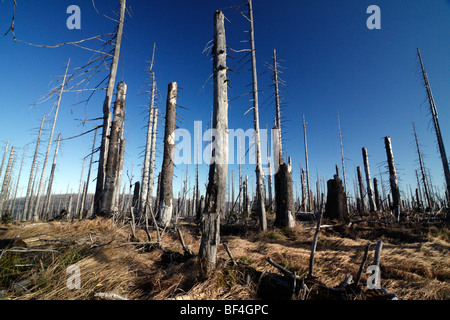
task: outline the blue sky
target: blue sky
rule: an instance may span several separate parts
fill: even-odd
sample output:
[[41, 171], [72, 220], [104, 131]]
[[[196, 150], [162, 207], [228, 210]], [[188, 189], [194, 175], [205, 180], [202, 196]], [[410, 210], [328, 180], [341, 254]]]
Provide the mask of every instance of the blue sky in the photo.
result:
[[[302, 123], [302, 114], [306, 117], [311, 184], [316, 182], [317, 170], [321, 179], [332, 179], [336, 165], [341, 163], [337, 119], [339, 111], [344, 142], [348, 187], [352, 192], [355, 167], [363, 165], [361, 149], [367, 147], [373, 178], [382, 170], [384, 183], [388, 181], [383, 137], [391, 136], [401, 189], [408, 191], [407, 186], [417, 187], [414, 170], [418, 169], [411, 123], [415, 122], [426, 164], [431, 173], [433, 184], [443, 189], [442, 165], [438, 154], [415, 49], [420, 47], [438, 110], [445, 146], [449, 148], [450, 58], [450, 1], [323, 0], [313, 1], [286, 0], [282, 1], [254, 0], [256, 51], [260, 97], [260, 128], [272, 127], [274, 114], [270, 72], [267, 67], [275, 47], [285, 69], [281, 76], [286, 83], [282, 95], [284, 103], [283, 118], [284, 146], [293, 162], [295, 190], [299, 187], [299, 165], [305, 166]], [[127, 82], [128, 88], [125, 138], [127, 139], [123, 184], [128, 180], [127, 173], [134, 172], [134, 181], [139, 179], [145, 141], [148, 96], [141, 94], [148, 76], [147, 71], [154, 42], [157, 48], [154, 69], [160, 93], [159, 109], [164, 112], [167, 84], [175, 80], [180, 88], [178, 104], [187, 109], [179, 109], [179, 127], [194, 132], [194, 121], [203, 121], [203, 129], [208, 127], [212, 102], [211, 57], [202, 51], [213, 36], [213, 16], [215, 10], [222, 9], [230, 22], [225, 23], [228, 45], [235, 50], [248, 48], [248, 44], [240, 41], [247, 39], [248, 24], [238, 12], [228, 7], [241, 4], [241, 0], [151, 1], [127, 0], [133, 16], [127, 16], [118, 79]], [[0, 128], [1, 156], [7, 140], [16, 147], [20, 158], [24, 145], [28, 148], [18, 194], [25, 194], [31, 160], [40, 120], [45, 113], [48, 117], [40, 150], [42, 163], [51, 126], [53, 100], [33, 107], [34, 102], [48, 91], [63, 72], [69, 58], [71, 69], [82, 66], [93, 54], [73, 46], [54, 48], [39, 48], [13, 41], [11, 34], [0, 37], [0, 76], [2, 120]], [[112, 11], [117, 9], [118, 1], [95, 1], [97, 12], [90, 1], [32, 1], [20, 0], [16, 8], [15, 29], [17, 38], [31, 43], [52, 45], [114, 31], [115, 23], [103, 16], [114, 17]], [[82, 160], [90, 152], [93, 134], [61, 143], [53, 192], [78, 191]], [[63, 95], [54, 138], [59, 132], [65, 138], [80, 134], [100, 122], [87, 122], [85, 128], [75, 119], [101, 117], [104, 94], [103, 90], [94, 95], [87, 107], [72, 104], [85, 98], [69, 92]], [[252, 106], [248, 95], [230, 102], [229, 128], [246, 130], [254, 126], [252, 113], [243, 114]], [[248, 63], [230, 74], [230, 100], [250, 90], [251, 76]], [[366, 27], [367, 7], [374, 4], [381, 8], [381, 30], [370, 30]], [[78, 5], [81, 10], [81, 30], [69, 30], [66, 26], [68, 5]], [[12, 0], [0, 1], [0, 31], [6, 32], [11, 21]], [[178, 192], [187, 167], [181, 164], [175, 169], [174, 194]], [[162, 157], [163, 123], [158, 130], [159, 141], [156, 168], [159, 173]], [[228, 67], [233, 67], [244, 54], [229, 51]], [[242, 168], [254, 180], [254, 165], [246, 164]], [[205, 182], [209, 166], [201, 165], [200, 179]], [[194, 165], [190, 165], [189, 172], [193, 186]], [[99, 48], [100, 42], [87, 43], [90, 48]], [[231, 171], [237, 176], [237, 166], [229, 166]], [[96, 183], [91, 183], [90, 192]], [[49, 161], [53, 156], [53, 145]]]

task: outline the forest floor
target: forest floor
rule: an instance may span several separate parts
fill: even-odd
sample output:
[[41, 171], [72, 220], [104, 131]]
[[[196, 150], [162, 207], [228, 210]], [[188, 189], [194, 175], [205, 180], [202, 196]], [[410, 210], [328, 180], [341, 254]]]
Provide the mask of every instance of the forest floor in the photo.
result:
[[[170, 299], [207, 300], [225, 299], [240, 300], [268, 298], [267, 294], [263, 296], [251, 270], [261, 273], [281, 274], [278, 270], [267, 262], [267, 257], [295, 273], [300, 278], [307, 275], [312, 241], [315, 229], [313, 224], [298, 223], [295, 229], [290, 231], [274, 228], [261, 232], [249, 227], [222, 227], [221, 241], [226, 242], [237, 264], [248, 268], [232, 267], [230, 258], [222, 244], [218, 248], [219, 261], [216, 269], [208, 279], [203, 276], [197, 258], [184, 256], [177, 232], [170, 230], [164, 233], [160, 249], [150, 245], [145, 230], [136, 230], [136, 239], [131, 240], [130, 224], [113, 224], [111, 219], [98, 218], [94, 219], [70, 222], [61, 221], [0, 225], [0, 299], [14, 299], [61, 300], [72, 299], [87, 300], [98, 299], [98, 293], [116, 293], [115, 298], [166, 300]], [[341, 284], [347, 274], [356, 275], [362, 260], [366, 243], [372, 243], [365, 269], [372, 261], [376, 242], [381, 240], [383, 244], [380, 263], [382, 287], [402, 300], [450, 300], [450, 231], [448, 225], [442, 224], [393, 223], [388, 225], [377, 222], [360, 222], [347, 227], [324, 228], [320, 230], [314, 262], [314, 275], [326, 286], [335, 287]], [[201, 236], [196, 223], [182, 220], [178, 226], [182, 232], [185, 243], [195, 254], [199, 249]], [[74, 269], [70, 266], [76, 266], [80, 272], [80, 289], [73, 289]], [[365, 284], [369, 275], [364, 269], [360, 283]], [[151, 228], [152, 241], [157, 238], [156, 231]], [[8, 245], [3, 239], [18, 239]]]

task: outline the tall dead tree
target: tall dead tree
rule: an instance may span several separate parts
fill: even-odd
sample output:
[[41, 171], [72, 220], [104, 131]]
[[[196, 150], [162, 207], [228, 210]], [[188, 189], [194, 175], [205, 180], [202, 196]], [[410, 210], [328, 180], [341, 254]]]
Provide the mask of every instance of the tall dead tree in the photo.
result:
[[391, 139], [389, 136], [385, 137], [385, 147], [387, 156], [390, 178], [389, 178], [392, 197], [393, 207], [395, 209], [399, 208], [401, 212], [402, 210], [402, 204], [400, 192], [399, 188], [398, 183], [397, 175], [395, 166], [393, 153], [392, 148]]
[[24, 205], [23, 214], [25, 220], [31, 220], [31, 215], [32, 211], [29, 211], [30, 198], [33, 184], [33, 182], [35, 175], [36, 161], [37, 159], [39, 146], [43, 127], [45, 119], [45, 114], [42, 118], [42, 119], [37, 140], [35, 150], [31, 167], [29, 179], [26, 193]]
[[199, 255], [204, 261], [207, 274], [215, 267], [217, 259], [217, 248], [220, 243], [220, 218], [225, 212], [228, 159], [228, 80], [227, 74], [228, 70], [226, 62], [227, 54], [226, 40], [224, 20], [225, 18], [222, 11], [216, 11], [214, 15], [214, 36], [213, 59], [213, 85], [214, 89], [213, 104], [213, 119], [211, 127], [214, 133], [214, 141], [212, 145], [212, 159], [209, 170], [208, 182], [206, 194], [206, 201], [201, 223], [202, 234]]
[[52, 188], [54, 177], [56, 166], [56, 161], [59, 147], [61, 138], [61, 134], [58, 134], [57, 144], [55, 150], [52, 166], [48, 184], [46, 198], [44, 204], [44, 209], [42, 213], [42, 216], [44, 220], [48, 220], [49, 216], [49, 213], [50, 205]]
[[[432, 208], [433, 206], [432, 200], [429, 192], [427, 179], [425, 167], [423, 161], [422, 155], [420, 150], [419, 143], [418, 139], [414, 122], [413, 123], [413, 128], [415, 140], [415, 142], [417, 150], [419, 162], [420, 167], [422, 176], [422, 180], [424, 188], [425, 195], [429, 208]], [[420, 189], [420, 184], [419, 187]]]
[[121, 159], [124, 149], [124, 142], [123, 135], [125, 112], [125, 104], [127, 91], [127, 87], [124, 82], [120, 82], [117, 86], [117, 97], [114, 106], [114, 118], [111, 127], [110, 134], [108, 155], [106, 165], [106, 176], [102, 202], [101, 214], [107, 216], [112, 216], [118, 213], [118, 198], [120, 187], [120, 182], [122, 168]]
[[140, 199], [139, 210], [141, 213], [145, 210], [148, 199], [148, 193], [149, 173], [150, 161], [152, 149], [152, 135], [154, 115], [155, 111], [154, 107], [156, 92], [156, 87], [155, 74], [153, 70], [154, 59], [155, 55], [155, 49], [156, 47], [154, 43], [151, 64], [150, 62], [149, 72], [151, 76], [150, 104], [149, 107], [149, 117], [147, 125], [147, 130], [146, 145], [144, 159], [143, 168], [143, 172], [141, 184], [141, 194]]
[[366, 148], [362, 148], [363, 161], [364, 165], [366, 179], [367, 189], [367, 194], [370, 212], [375, 212], [377, 209], [376, 205], [373, 191], [372, 187], [369, 163], [367, 150]]
[[[342, 132], [341, 130], [340, 117], [338, 112], [338, 124], [340, 143], [341, 155], [342, 169], [343, 177], [343, 181], [344, 191], [347, 198], [347, 185], [346, 176], [344, 154], [343, 145]], [[347, 208], [347, 213], [348, 211], [348, 203], [346, 200]]]
[[36, 204], [34, 208], [33, 215], [33, 220], [36, 221], [40, 218], [39, 215], [39, 208], [40, 200], [46, 169], [46, 167], [50, 151], [51, 146], [53, 141], [52, 142], [55, 127], [58, 115], [60, 105], [62, 96], [66, 83], [67, 74], [70, 62], [69, 58], [60, 88], [56, 104], [56, 108], [48, 144], [46, 154], [43, 163], [42, 171], [36, 200]]
[[249, 13], [250, 33], [251, 56], [252, 66], [253, 103], [254, 124], [255, 138], [256, 164], [256, 173], [257, 211], [260, 222], [260, 229], [264, 231], [267, 229], [267, 221], [264, 200], [264, 183], [262, 163], [260, 139], [259, 111], [258, 90], [256, 62], [256, 56], [254, 32], [254, 24], [253, 13], [252, 0], [248, 0]]
[[126, 4], [126, 0], [120, 0], [120, 9], [119, 20], [115, 40], [115, 44], [113, 57], [110, 68], [110, 72], [106, 94], [103, 106], [103, 119], [102, 136], [98, 166], [98, 170], [96, 184], [96, 188], [94, 198], [94, 212], [99, 214], [103, 206], [102, 202], [106, 177], [106, 164], [108, 156], [110, 129], [111, 131], [110, 125], [112, 117], [112, 112], [110, 107], [114, 90], [118, 64], [119, 60], [125, 16]]
[[173, 183], [174, 157], [175, 137], [176, 117], [177, 95], [177, 82], [173, 82], [168, 85], [168, 88], [166, 106], [165, 124], [164, 145], [163, 164], [162, 162], [160, 195], [158, 213], [158, 218], [161, 224], [166, 226], [170, 224], [172, 218], [174, 206], [173, 205]]
[[437, 141], [441, 159], [443, 167], [444, 175], [447, 189], [447, 194], [450, 194], [450, 171], [449, 167], [448, 158], [447, 158], [440, 127], [438, 118], [438, 114], [437, 110], [431, 89], [427, 73], [424, 66], [420, 51], [418, 48], [417, 51], [422, 71], [423, 78], [425, 85], [426, 90], [433, 122]]
[[153, 210], [153, 197], [154, 175], [155, 164], [156, 150], [156, 139], [157, 133], [158, 115], [158, 111], [159, 111], [157, 107], [154, 107], [154, 111], [152, 125], [152, 131], [151, 152], [149, 170], [149, 178], [148, 187], [147, 200], [146, 205], [150, 207], [147, 209], [146, 207], [147, 212], [149, 210]]
[[[14, 191], [12, 207], [11, 212], [13, 213], [15, 205], [18, 189], [18, 188], [20, 181], [23, 165], [27, 148], [25, 145], [23, 152], [23, 154], [19, 171], [17, 179], [16, 186]], [[23, 213], [21, 214], [16, 214], [16, 220], [22, 221], [23, 217]]]
[[303, 113], [303, 121], [304, 141], [305, 154], [306, 168], [306, 179], [307, 191], [307, 195], [306, 210], [309, 211], [312, 209], [310, 186], [309, 177], [309, 169], [308, 156], [307, 145], [306, 126], [305, 117]]

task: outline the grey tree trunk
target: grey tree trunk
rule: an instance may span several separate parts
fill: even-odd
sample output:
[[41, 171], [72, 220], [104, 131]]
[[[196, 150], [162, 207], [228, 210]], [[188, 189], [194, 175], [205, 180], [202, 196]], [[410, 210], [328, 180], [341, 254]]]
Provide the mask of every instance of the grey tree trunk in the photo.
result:
[[4, 153], [2, 160], [2, 162], [0, 168], [0, 177], [1, 177], [3, 170], [4, 162], [6, 158], [7, 154], [7, 152], [9, 145], [9, 139], [6, 144], [5, 150]]
[[87, 178], [86, 183], [86, 189], [84, 195], [85, 202], [84, 203], [84, 207], [89, 210], [90, 210], [87, 199], [88, 197], [88, 191], [90, 180], [92, 166], [96, 140], [97, 134], [97, 128], [94, 133], [94, 135], [92, 147], [91, 151], [90, 160]]
[[[13, 214], [13, 212], [15, 205], [18, 189], [19, 184], [20, 182], [21, 174], [27, 148], [25, 145], [23, 152], [23, 154], [19, 171], [18, 175], [15, 189], [13, 198], [13, 202], [11, 211]], [[18, 214], [16, 215], [17, 219], [16, 220], [22, 221], [24, 217], [23, 212], [21, 213], [23, 214]]]
[[30, 173], [25, 199], [23, 213], [25, 221], [26, 220], [31, 220], [31, 215], [32, 211], [31, 210], [29, 211], [30, 198], [34, 180], [35, 174], [36, 163], [40, 141], [41, 136], [44, 122], [45, 118], [45, 114], [42, 118], [42, 119], [37, 140], [31, 168]]
[[205, 208], [202, 217], [201, 226], [202, 234], [199, 254], [200, 258], [204, 259], [207, 274], [215, 267], [217, 259], [217, 248], [220, 243], [220, 217], [225, 214], [226, 193], [228, 161], [228, 94], [227, 73], [228, 71], [226, 61], [227, 53], [224, 20], [224, 14], [220, 11], [216, 11], [214, 17], [214, 38], [213, 61], [213, 82], [214, 86], [213, 117], [212, 128], [214, 136], [212, 155], [212, 161], [210, 165]]
[[44, 209], [42, 213], [42, 216], [44, 220], [48, 220], [49, 216], [50, 204], [51, 198], [52, 186], [54, 178], [54, 175], [56, 167], [56, 161], [59, 147], [61, 138], [61, 134], [58, 135], [57, 143], [53, 160], [50, 176], [47, 188], [47, 192], [46, 197], [44, 204]]
[[284, 163], [279, 166], [279, 170], [275, 175], [276, 199], [277, 206], [276, 207], [276, 216], [275, 225], [276, 225], [282, 228], [286, 228], [293, 229], [295, 226], [295, 211], [293, 198], [292, 177], [292, 166], [288, 163]]
[[267, 221], [264, 200], [264, 182], [262, 164], [261, 153], [259, 125], [259, 116], [258, 85], [257, 80], [256, 57], [254, 33], [254, 23], [253, 15], [252, 0], [248, 0], [249, 11], [250, 33], [251, 55], [252, 66], [253, 100], [254, 123], [255, 137], [256, 163], [257, 201], [257, 210], [260, 221], [260, 229], [264, 232], [267, 228]]
[[36, 205], [34, 209], [33, 216], [33, 220], [35, 221], [39, 220], [39, 211], [38, 211], [43, 184], [45, 175], [46, 167], [51, 146], [55, 127], [58, 114], [61, 100], [65, 85], [66, 85], [66, 79], [69, 66], [70, 62], [69, 58], [63, 78], [60, 91], [57, 100], [55, 114], [50, 135], [46, 153], [45, 158], [43, 164], [42, 172], [40, 181], [36, 201]]
[[116, 35], [114, 53], [110, 69], [110, 73], [107, 90], [103, 106], [103, 116], [102, 139], [100, 148], [100, 152], [96, 185], [96, 189], [94, 199], [94, 211], [97, 215], [102, 209], [102, 203], [104, 188], [106, 177], [106, 162], [107, 162], [109, 146], [110, 126], [112, 115], [110, 107], [114, 90], [118, 64], [119, 60], [125, 16], [126, 0], [120, 0], [120, 12], [118, 26]]
[[392, 198], [393, 206], [395, 210], [399, 206], [401, 212], [402, 208], [402, 204], [398, 182], [396, 170], [395, 166], [393, 153], [392, 150], [391, 139], [389, 136], [385, 137], [385, 146], [387, 157], [390, 176], [390, 180], [389, 178], [390, 183]]
[[439, 150], [443, 167], [444, 175], [447, 189], [447, 193], [450, 194], [450, 172], [448, 160], [445, 149], [440, 128], [437, 109], [434, 100], [429, 81], [422, 59], [421, 54], [418, 48], [417, 51], [422, 71], [423, 78], [425, 83], [426, 90], [433, 122], [437, 140]]
[[429, 208], [433, 208], [433, 203], [428, 188], [428, 184], [424, 165], [422, 155], [420, 149], [417, 135], [414, 122], [413, 123], [413, 127], [415, 140], [418, 156], [421, 171], [423, 186], [424, 184], [424, 189], [425, 195]]
[[[155, 52], [155, 46], [154, 44], [151, 64], [149, 69], [152, 79], [151, 92], [150, 96], [149, 117], [147, 127], [147, 133], [145, 155], [144, 154], [143, 172], [141, 186], [141, 192], [139, 210], [141, 212], [147, 210], [148, 206], [147, 207], [149, 188], [149, 174], [151, 163], [152, 148], [153, 130], [153, 123], [155, 116], [155, 110], [154, 106], [156, 91], [156, 86], [155, 75], [153, 71], [154, 58]], [[151, 193], [150, 198], [151, 200]]]
[[304, 140], [305, 153], [306, 169], [306, 174], [307, 194], [307, 206], [306, 211], [310, 211], [312, 208], [310, 191], [309, 172], [308, 154], [307, 147], [306, 125], [304, 113], [303, 115], [303, 120]]
[[361, 168], [360, 166], [357, 166], [358, 186], [359, 184], [360, 200], [361, 212], [365, 212], [366, 209], [365, 204], [365, 193], [363, 180]]
[[81, 217], [81, 212], [79, 209], [80, 207], [83, 188], [83, 178], [85, 162], [86, 158], [83, 158], [82, 168], [81, 173], [79, 187], [75, 212], [75, 216]]
[[[347, 185], [345, 167], [344, 152], [343, 148], [342, 131], [341, 132], [340, 117], [338, 112], [338, 120], [339, 136], [340, 140], [341, 156], [342, 167], [343, 179], [344, 191], [347, 197]], [[347, 214], [349, 210], [348, 206], [348, 203], [346, 200], [347, 206]]]
[[158, 213], [158, 218], [160, 223], [165, 226], [170, 225], [173, 213], [173, 175], [174, 165], [173, 161], [174, 157], [175, 137], [176, 117], [177, 95], [177, 82], [173, 82], [168, 85], [165, 123], [164, 150], [161, 174], [161, 186]]
[[7, 199], [10, 185], [10, 181], [13, 164], [14, 152], [15, 147], [13, 145], [10, 151], [10, 153], [9, 158], [6, 169], [2, 185], [2, 188], [0, 194], [0, 218], [3, 214], [4, 206]]
[[125, 104], [127, 91], [127, 87], [124, 82], [120, 82], [117, 86], [117, 98], [114, 107], [114, 117], [110, 132], [108, 155], [106, 165], [106, 176], [102, 202], [101, 200], [102, 205], [101, 214], [110, 217], [118, 213], [118, 188], [120, 191], [120, 185], [118, 185], [120, 177], [121, 169], [120, 165], [121, 159], [121, 155], [123, 151], [123, 133], [125, 113]]
[[369, 207], [370, 212], [375, 212], [377, 209], [373, 192], [371, 180], [370, 170], [368, 156], [367, 150], [366, 148], [362, 148], [362, 152], [364, 165], [366, 179], [367, 187], [367, 192]]

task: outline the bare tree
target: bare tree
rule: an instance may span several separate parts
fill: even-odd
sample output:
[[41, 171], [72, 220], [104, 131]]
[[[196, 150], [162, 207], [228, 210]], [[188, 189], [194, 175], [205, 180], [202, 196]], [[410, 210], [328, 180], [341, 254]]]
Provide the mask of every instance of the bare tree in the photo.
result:
[[166, 108], [164, 144], [164, 153], [161, 174], [161, 184], [158, 214], [159, 221], [165, 226], [170, 225], [173, 213], [173, 174], [174, 164], [173, 162], [174, 158], [175, 137], [176, 117], [177, 95], [177, 82], [173, 82], [168, 85]]
[[103, 105], [103, 121], [102, 138], [101, 142], [96, 187], [94, 199], [94, 212], [99, 214], [103, 206], [102, 201], [104, 191], [106, 176], [106, 163], [108, 156], [109, 144], [110, 126], [112, 115], [110, 107], [114, 90], [118, 64], [120, 55], [124, 23], [125, 18], [126, 0], [120, 0], [120, 13], [115, 42], [113, 58], [111, 63], [109, 79], [105, 99]]
[[228, 71], [226, 61], [227, 53], [224, 20], [224, 14], [220, 11], [216, 11], [214, 17], [214, 39], [213, 62], [214, 92], [214, 102], [212, 128], [214, 131], [214, 141], [212, 145], [212, 158], [209, 170], [209, 175], [206, 196], [206, 203], [201, 222], [202, 235], [199, 256], [206, 260], [206, 273], [215, 267], [217, 258], [217, 248], [220, 243], [220, 218], [225, 212], [228, 158], [228, 104], [227, 73]]
[[61, 138], [61, 134], [58, 135], [57, 144], [55, 150], [52, 166], [49, 180], [47, 188], [47, 192], [46, 197], [44, 204], [44, 209], [42, 213], [42, 216], [44, 220], [48, 220], [49, 216], [50, 205], [52, 188], [54, 177], [56, 166], [56, 161], [59, 147]]
[[[399, 208], [401, 212], [402, 210], [402, 204], [400, 192], [399, 188], [398, 183], [397, 175], [395, 166], [393, 153], [392, 149], [391, 138], [389, 137], [385, 137], [385, 146], [387, 157], [390, 176], [390, 184], [392, 196], [393, 205], [394, 209], [395, 209]], [[400, 212], [396, 213], [399, 214]]]

